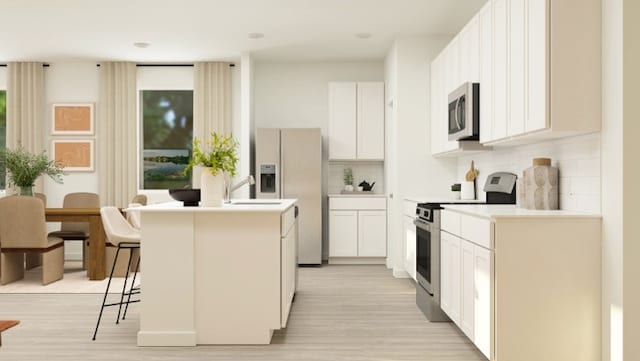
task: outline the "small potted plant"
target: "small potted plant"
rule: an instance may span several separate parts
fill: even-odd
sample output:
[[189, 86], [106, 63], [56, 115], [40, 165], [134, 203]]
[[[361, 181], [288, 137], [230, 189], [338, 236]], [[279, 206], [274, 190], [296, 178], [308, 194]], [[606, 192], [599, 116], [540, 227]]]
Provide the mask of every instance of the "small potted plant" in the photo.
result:
[[201, 143], [198, 138], [194, 138], [193, 145], [193, 155], [185, 169], [185, 174], [191, 170], [194, 166], [199, 166], [204, 168], [201, 173], [201, 206], [219, 207], [223, 204], [225, 180], [225, 176], [235, 177], [236, 173], [236, 168], [238, 160], [237, 151], [238, 141], [231, 136], [224, 136], [212, 131], [210, 139], [206, 141], [206, 150], [201, 149]]
[[8, 172], [10, 184], [20, 188], [20, 195], [33, 195], [33, 187], [37, 178], [44, 174], [48, 175], [52, 179], [57, 183], [63, 183], [62, 175], [64, 174], [62, 165], [54, 160], [49, 160], [45, 151], [37, 154], [30, 153], [21, 146], [15, 149], [7, 149], [1, 152], [2, 159]]
[[452, 198], [455, 199], [460, 199], [461, 195], [461, 184], [459, 183], [455, 183], [451, 185]]
[[354, 191], [353, 180], [353, 173], [351, 168], [345, 168], [343, 172], [343, 176], [344, 186], [345, 184], [344, 190], [348, 192], [352, 192]]

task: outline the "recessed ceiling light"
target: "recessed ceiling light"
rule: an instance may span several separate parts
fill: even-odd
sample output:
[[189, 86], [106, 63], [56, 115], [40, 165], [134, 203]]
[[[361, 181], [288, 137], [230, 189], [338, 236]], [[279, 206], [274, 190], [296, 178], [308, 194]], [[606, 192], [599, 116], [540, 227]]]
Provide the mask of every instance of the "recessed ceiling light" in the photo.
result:
[[137, 42], [133, 44], [136, 47], [141, 48], [145, 48], [149, 47], [150, 44], [146, 42]]
[[248, 33], [248, 37], [252, 39], [260, 39], [264, 37], [264, 33], [254, 32], [252, 33]]
[[370, 33], [362, 32], [364, 33], [359, 33], [355, 34], [356, 37], [360, 39], [368, 39], [373, 35]]

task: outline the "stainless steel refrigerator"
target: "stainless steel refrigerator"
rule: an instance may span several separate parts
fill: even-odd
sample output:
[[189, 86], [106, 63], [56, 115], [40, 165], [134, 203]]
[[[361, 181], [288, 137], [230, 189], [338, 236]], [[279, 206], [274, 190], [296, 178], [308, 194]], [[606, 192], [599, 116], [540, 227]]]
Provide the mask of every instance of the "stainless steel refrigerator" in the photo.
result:
[[321, 264], [322, 260], [322, 138], [320, 128], [285, 128], [281, 129], [267, 128], [258, 128], [256, 132], [255, 141], [256, 162], [255, 167], [257, 175], [256, 184], [256, 198], [297, 198], [299, 211], [298, 222], [299, 239], [298, 244], [298, 264]]

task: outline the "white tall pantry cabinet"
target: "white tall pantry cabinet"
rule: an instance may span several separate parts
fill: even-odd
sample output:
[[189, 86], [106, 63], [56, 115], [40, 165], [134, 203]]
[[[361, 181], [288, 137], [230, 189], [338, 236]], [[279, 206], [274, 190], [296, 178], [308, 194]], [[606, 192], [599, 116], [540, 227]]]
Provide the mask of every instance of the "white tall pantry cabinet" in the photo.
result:
[[385, 142], [384, 127], [384, 82], [329, 82], [329, 160], [384, 160], [384, 148]]

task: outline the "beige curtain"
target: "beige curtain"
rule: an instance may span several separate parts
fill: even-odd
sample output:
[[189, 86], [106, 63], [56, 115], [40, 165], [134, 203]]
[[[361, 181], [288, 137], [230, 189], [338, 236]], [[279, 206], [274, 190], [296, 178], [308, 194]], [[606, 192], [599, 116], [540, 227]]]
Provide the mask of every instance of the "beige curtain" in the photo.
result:
[[[44, 76], [43, 63], [37, 62], [12, 62], [7, 64], [7, 112], [6, 135], [6, 147], [12, 149], [22, 145], [27, 151], [35, 153], [41, 152], [45, 149], [43, 145], [44, 131]], [[43, 186], [43, 181], [41, 176], [36, 182], [34, 191], [42, 192]], [[7, 194], [14, 193], [14, 189], [8, 189]]]
[[137, 101], [136, 92], [136, 64], [127, 62], [110, 62], [100, 64], [100, 91], [98, 109], [99, 113], [97, 127], [98, 157], [99, 193], [102, 205], [108, 205], [120, 207], [125, 207], [137, 192], [137, 162], [138, 154], [136, 130], [136, 105]]
[[231, 118], [231, 77], [230, 64], [223, 62], [198, 62], [194, 64], [194, 136], [202, 140], [208, 138], [211, 131], [227, 135], [231, 134], [232, 129]]

